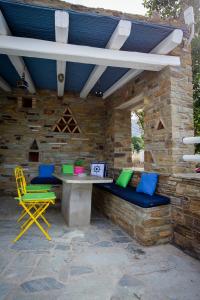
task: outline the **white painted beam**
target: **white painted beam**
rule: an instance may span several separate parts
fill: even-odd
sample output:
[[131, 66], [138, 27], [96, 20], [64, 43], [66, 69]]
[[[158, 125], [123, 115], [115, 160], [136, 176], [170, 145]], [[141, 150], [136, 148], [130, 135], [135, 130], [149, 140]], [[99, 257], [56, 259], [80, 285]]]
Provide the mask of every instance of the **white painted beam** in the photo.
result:
[[21, 37], [5, 36], [0, 36], [0, 52], [4, 54], [48, 59], [75, 62], [89, 64], [97, 64], [107, 66], [148, 70], [155, 71], [159, 71], [166, 66], [180, 66], [180, 58], [175, 56], [170, 56], [153, 54], [136, 52], [120, 51], [77, 45], [66, 44], [55, 42]]
[[[25, 75], [25, 79], [28, 83], [28, 89], [30, 93], [36, 93], [36, 90], [34, 84], [32, 80], [29, 72], [25, 65], [25, 64], [22, 58], [14, 55], [8, 55], [9, 58], [11, 62], [15, 68], [20, 77], [21, 77], [24, 71]], [[11, 32], [3, 15], [1, 11], [0, 12], [0, 36], [12, 36]]]
[[183, 144], [200, 144], [200, 136], [195, 136], [197, 137], [184, 137], [182, 141], [183, 141]]
[[[174, 49], [182, 42], [183, 34], [182, 30], [178, 29], [176, 29], [170, 34], [161, 42], [154, 48], [152, 50], [150, 53], [165, 55], [169, 53]], [[134, 69], [130, 70], [116, 82], [107, 90], [105, 92], [103, 96], [103, 99], [105, 99], [132, 79], [139, 75], [140, 73], [144, 71], [144, 69], [138, 70], [132, 70]]]
[[31, 94], [37, 93], [36, 92], [36, 90], [30, 74], [26, 66], [22, 57], [13, 55], [9, 55], [9, 58], [11, 62], [15, 68], [21, 78], [22, 75], [24, 71], [25, 75], [25, 79], [28, 83], [28, 89]]
[[[129, 21], [124, 20], [120, 20], [112, 35], [105, 48], [108, 49], [119, 50], [123, 45], [129, 36], [131, 31], [131, 27], [132, 23]], [[92, 89], [98, 80], [102, 75], [103, 74], [107, 67], [105, 66], [95, 66], [84, 86], [80, 94], [81, 99], [82, 98], [86, 98], [89, 93]]]
[[183, 155], [183, 159], [184, 161], [195, 162], [200, 162], [200, 155], [198, 154], [194, 154], [196, 155]]
[[[69, 20], [69, 15], [67, 12], [59, 10], [58, 10], [56, 11], [55, 12], [55, 37], [57, 42], [63, 43], [67, 43], [68, 41]], [[67, 62], [63, 61], [58, 60], [57, 63], [57, 84], [58, 96], [61, 97], [63, 96], [64, 92], [65, 83], [66, 63]], [[63, 74], [64, 77], [62, 82], [59, 79], [59, 74]]]
[[7, 92], [11, 92], [11, 88], [9, 84], [1, 77], [0, 78], [0, 88], [3, 90]]

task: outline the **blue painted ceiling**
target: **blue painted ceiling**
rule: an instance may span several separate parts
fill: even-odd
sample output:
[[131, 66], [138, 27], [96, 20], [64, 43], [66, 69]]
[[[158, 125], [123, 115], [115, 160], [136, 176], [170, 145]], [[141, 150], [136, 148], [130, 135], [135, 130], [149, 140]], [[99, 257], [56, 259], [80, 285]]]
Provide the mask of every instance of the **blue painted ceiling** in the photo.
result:
[[[32, 5], [9, 0], [0, 0], [0, 8], [6, 20], [13, 35], [21, 37], [28, 37], [52, 41], [55, 41], [55, 33], [54, 14], [56, 9]], [[69, 14], [69, 43], [73, 44], [104, 48], [113, 32], [119, 21], [118, 17], [104, 16], [97, 14], [79, 12], [70, 10], [66, 10]], [[148, 52], [172, 32], [175, 28], [167, 26], [163, 26], [156, 24], [152, 24], [140, 21], [132, 21], [132, 28], [131, 33], [121, 50], [144, 52]], [[56, 61], [52, 60], [33, 58], [24, 58], [27, 67], [37, 88], [56, 90], [57, 86], [56, 75]], [[88, 78], [94, 66], [94, 65], [67, 62], [65, 89], [67, 91], [80, 92]], [[115, 82], [129, 70], [124, 68], [108, 67], [100, 79], [100, 82], [93, 88], [93, 92], [98, 88], [104, 91], [115, 83]], [[16, 80], [20, 78], [6, 55], [0, 55], [0, 74], [11, 86], [16, 87]]]

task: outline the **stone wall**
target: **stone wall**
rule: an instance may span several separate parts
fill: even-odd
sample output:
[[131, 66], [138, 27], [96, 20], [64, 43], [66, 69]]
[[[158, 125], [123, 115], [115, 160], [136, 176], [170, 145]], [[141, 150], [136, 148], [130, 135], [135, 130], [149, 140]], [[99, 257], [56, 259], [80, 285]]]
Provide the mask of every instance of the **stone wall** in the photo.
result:
[[191, 54], [190, 49], [181, 45], [170, 54], [177, 55], [181, 57], [181, 67], [167, 67], [159, 72], [144, 72], [136, 78], [117, 91], [107, 99], [107, 107], [120, 111], [120, 114], [126, 115], [128, 110], [116, 109], [122, 104], [139, 95], [143, 94], [144, 120], [144, 133], [145, 155], [144, 167], [146, 171], [155, 171], [162, 174], [189, 173], [194, 170], [194, 164], [190, 162], [187, 163], [182, 160], [182, 154], [194, 154], [194, 149], [193, 145], [183, 145], [182, 138], [186, 136], [194, 136], [193, 121], [193, 108], [192, 85]]
[[[25, 168], [26, 176], [29, 179], [37, 175], [38, 167], [40, 163], [54, 163], [59, 172], [61, 164], [81, 158], [83, 158], [88, 169], [91, 161], [98, 160], [104, 160], [104, 147], [105, 141], [104, 137], [105, 115], [105, 109], [103, 101], [98, 99], [86, 101], [81, 100], [73, 95], [65, 95], [64, 100], [58, 100], [56, 93], [44, 92], [35, 97], [35, 101], [34, 108], [18, 108], [18, 100], [10, 98], [8, 100], [5, 95], [1, 96], [0, 103], [0, 182], [1, 191], [7, 192], [11, 192], [15, 191], [15, 186], [13, 174], [13, 169], [17, 164], [21, 165]], [[55, 123], [61, 116], [69, 103], [73, 114], [81, 130], [81, 134], [53, 133], [52, 128]], [[35, 139], [39, 148], [39, 162], [29, 162], [29, 155], [30, 147]], [[42, 126], [40, 127], [32, 127], [34, 126]]]
[[105, 129], [105, 135], [106, 139], [105, 144], [105, 157], [109, 167], [109, 173], [113, 178], [114, 170], [118, 168], [132, 167], [132, 163], [131, 134], [131, 118], [130, 111], [121, 111], [114, 109], [111, 107], [107, 106], [106, 124]]
[[[194, 149], [193, 145], [184, 145], [182, 142], [182, 137], [194, 135], [193, 126], [193, 107], [192, 88], [191, 49], [182, 45], [175, 49], [171, 55], [179, 55], [181, 59], [181, 66], [177, 68], [168, 67], [159, 72], [144, 72], [136, 78], [117, 91], [107, 99], [107, 107], [113, 111], [119, 111], [119, 114], [126, 115], [128, 110], [117, 109], [120, 105], [125, 103], [138, 95], [143, 95], [144, 119], [144, 127], [145, 155], [144, 170], [150, 172], [154, 171], [160, 174], [160, 177], [157, 192], [170, 197], [172, 205], [173, 243], [180, 247], [188, 253], [196, 257], [200, 258], [200, 241], [199, 237], [200, 209], [200, 179], [195, 178], [194, 169], [195, 165], [189, 162], [185, 162], [181, 159], [183, 154], [194, 154]], [[122, 166], [115, 163], [113, 173], [116, 178]], [[139, 178], [136, 173], [134, 186]], [[188, 177], [184, 175], [192, 173], [194, 175]], [[114, 141], [110, 148], [115, 149]], [[125, 155], [128, 155], [127, 151], [123, 150]]]
[[141, 244], [146, 246], [162, 244], [166, 243], [170, 241], [172, 236], [171, 215], [171, 210], [170, 205], [165, 205], [157, 207], [149, 208], [143, 208], [123, 200], [109, 192], [103, 190], [96, 187], [93, 190], [93, 204], [98, 210], [104, 214], [115, 223], [121, 227], [131, 236], [137, 240]]
[[[173, 235], [172, 242], [182, 249], [187, 253], [199, 259], [200, 259], [200, 176], [196, 174], [189, 175], [179, 174], [172, 176], [166, 174], [162, 174], [159, 176], [159, 180], [156, 192], [159, 194], [168, 196], [171, 200], [171, 211], [173, 231]], [[135, 171], [132, 180], [131, 185], [136, 186], [140, 179], [141, 173]], [[118, 173], [116, 170], [116, 177]]]

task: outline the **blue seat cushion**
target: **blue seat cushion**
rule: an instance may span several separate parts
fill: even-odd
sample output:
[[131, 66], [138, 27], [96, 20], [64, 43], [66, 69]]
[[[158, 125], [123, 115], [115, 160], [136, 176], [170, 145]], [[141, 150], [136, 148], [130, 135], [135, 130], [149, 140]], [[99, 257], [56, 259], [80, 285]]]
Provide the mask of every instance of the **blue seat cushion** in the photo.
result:
[[42, 164], [40, 165], [39, 166], [39, 177], [53, 177], [52, 173], [53, 173], [55, 168], [54, 165]]
[[55, 185], [62, 184], [62, 181], [58, 179], [57, 178], [52, 176], [53, 177], [38, 177], [40, 176], [36, 177], [31, 180], [31, 184], [50, 184]]
[[101, 184], [95, 184], [95, 186], [99, 188], [109, 192], [131, 203], [141, 207], [146, 208], [154, 207], [162, 205], [166, 205], [170, 203], [170, 199], [168, 197], [156, 194], [155, 194], [151, 196], [147, 194], [143, 193], [136, 192], [136, 188], [128, 186], [125, 188], [123, 188], [119, 186], [114, 183], [103, 183]]

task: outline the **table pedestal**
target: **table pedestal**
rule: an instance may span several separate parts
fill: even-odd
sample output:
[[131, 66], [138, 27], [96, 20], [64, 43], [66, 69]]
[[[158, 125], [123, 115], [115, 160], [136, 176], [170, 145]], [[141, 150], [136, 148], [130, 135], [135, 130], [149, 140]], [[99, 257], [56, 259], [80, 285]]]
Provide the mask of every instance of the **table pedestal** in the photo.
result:
[[79, 183], [67, 183], [63, 182], [63, 189], [62, 200], [61, 205], [62, 213], [66, 222], [69, 227], [78, 226], [86, 226], [90, 224], [91, 208], [92, 185], [92, 183], [87, 183], [83, 184]]

